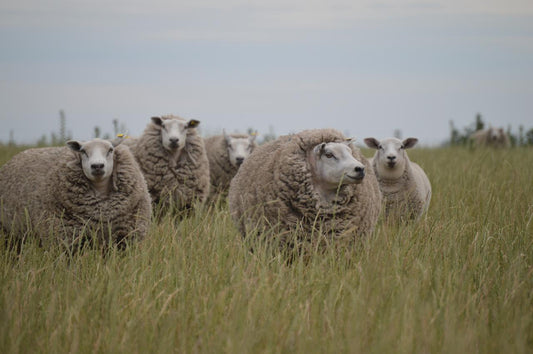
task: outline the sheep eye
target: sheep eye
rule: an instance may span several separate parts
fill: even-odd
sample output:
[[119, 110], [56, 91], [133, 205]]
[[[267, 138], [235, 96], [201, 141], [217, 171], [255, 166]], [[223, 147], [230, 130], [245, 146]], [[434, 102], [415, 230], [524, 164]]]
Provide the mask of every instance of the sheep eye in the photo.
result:
[[327, 158], [333, 158], [334, 156], [331, 152], [327, 152], [324, 154], [326, 157]]
[[113, 153], [114, 150], [115, 149], [111, 148], [109, 149], [107, 154], [109, 155]]
[[400, 149], [404, 149], [405, 147], [406, 146], [402, 145], [401, 144]]
[[378, 149], [383, 150], [383, 146], [381, 144], [380, 146], [379, 144]]
[[88, 156], [87, 152], [83, 149], [78, 150], [80, 151], [80, 153], [86, 156]]

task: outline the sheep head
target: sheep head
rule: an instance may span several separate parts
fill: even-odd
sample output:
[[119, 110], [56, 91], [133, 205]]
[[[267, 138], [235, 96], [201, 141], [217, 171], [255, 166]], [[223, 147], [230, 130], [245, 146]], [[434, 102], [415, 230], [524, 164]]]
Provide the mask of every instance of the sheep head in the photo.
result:
[[255, 147], [254, 142], [257, 135], [250, 135], [247, 137], [233, 137], [227, 134], [223, 131], [224, 138], [226, 143], [228, 154], [231, 165], [238, 168], [251, 153]]
[[152, 122], [155, 126], [160, 128], [161, 134], [161, 141], [164, 148], [172, 153], [180, 152], [186, 144], [187, 134], [188, 129], [195, 128], [201, 123], [197, 120], [186, 120], [182, 118], [174, 116], [165, 116], [163, 117], [151, 117]]
[[376, 149], [377, 151], [374, 157], [378, 175], [384, 178], [391, 179], [395, 179], [401, 177], [405, 170], [407, 164], [408, 158], [405, 150], [414, 147], [419, 140], [415, 138], [408, 138], [402, 141], [402, 140], [395, 138], [387, 138], [380, 141], [374, 138], [366, 138], [364, 141], [366, 145], [370, 148]]
[[332, 192], [336, 192], [340, 185], [349, 184], [357, 184], [362, 182], [365, 175], [364, 164], [359, 161], [354, 157], [350, 145], [352, 141], [338, 142], [321, 143], [315, 146], [309, 153], [308, 158], [313, 176], [318, 187], [324, 191]]
[[91, 181], [96, 190], [103, 192], [108, 190], [110, 177], [112, 176], [114, 165], [114, 150], [123, 140], [116, 140], [112, 142], [100, 139], [93, 139], [93, 140], [82, 142], [74, 140], [67, 141], [67, 146], [79, 156], [83, 172], [89, 181]]

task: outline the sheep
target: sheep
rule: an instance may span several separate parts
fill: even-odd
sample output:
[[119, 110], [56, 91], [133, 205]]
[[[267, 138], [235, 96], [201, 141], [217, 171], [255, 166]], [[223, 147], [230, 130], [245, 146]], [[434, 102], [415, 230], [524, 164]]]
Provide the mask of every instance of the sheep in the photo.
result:
[[210, 177], [210, 198], [212, 199], [219, 195], [226, 196], [231, 180], [235, 175], [243, 162], [257, 146], [255, 142], [256, 134], [247, 135], [241, 134], [228, 134], [223, 130], [223, 134], [209, 137], [204, 140], [207, 156], [209, 161]]
[[197, 119], [187, 120], [177, 116], [169, 115], [160, 117], [152, 117], [143, 134], [138, 138], [127, 139], [126, 143], [132, 151], [146, 180], [153, 204], [160, 207], [159, 211], [173, 210], [177, 212], [190, 210], [196, 202], [204, 202], [208, 195], [210, 182], [209, 171], [209, 164], [202, 138], [198, 135], [196, 129], [200, 123]]
[[267, 231], [263, 236], [272, 240], [277, 240], [282, 248], [292, 245], [292, 237], [301, 245], [321, 245], [334, 241], [338, 244], [345, 244], [372, 233], [378, 218], [381, 206], [381, 196], [376, 178], [370, 164], [357, 148], [338, 131], [333, 129], [302, 130], [299, 134], [284, 136], [260, 146], [246, 159], [231, 182], [228, 197], [229, 206], [232, 217], [242, 235], [248, 237], [261, 230]]
[[68, 140], [65, 147], [35, 148], [22, 151], [0, 168], [0, 202], [1, 206], [0, 225], [5, 232], [12, 233], [20, 242], [26, 233], [38, 239], [41, 244], [51, 245], [57, 243], [70, 247], [94, 239], [104, 245], [115, 244], [121, 247], [129, 240], [142, 239], [146, 236], [151, 222], [151, 203], [147, 187], [138, 165], [128, 147], [119, 145], [121, 141], [111, 142], [100, 138], [84, 142]]
[[484, 130], [479, 130], [475, 132], [470, 135], [470, 139], [475, 147], [480, 147], [508, 148], [511, 146], [509, 136], [504, 132], [503, 128], [494, 128], [490, 127]]
[[371, 158], [373, 168], [378, 180], [385, 204], [384, 214], [386, 220], [396, 222], [417, 219], [428, 209], [431, 198], [431, 185], [427, 176], [421, 167], [410, 160], [405, 150], [414, 147], [419, 140], [415, 138], [408, 138], [402, 141], [396, 138], [387, 138], [380, 141], [374, 138], [367, 138], [363, 140], [368, 147], [377, 150], [372, 159]]

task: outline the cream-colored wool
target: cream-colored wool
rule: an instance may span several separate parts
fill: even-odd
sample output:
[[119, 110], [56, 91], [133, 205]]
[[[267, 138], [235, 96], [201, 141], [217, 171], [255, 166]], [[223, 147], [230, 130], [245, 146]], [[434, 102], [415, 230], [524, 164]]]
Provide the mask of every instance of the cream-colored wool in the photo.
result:
[[96, 235], [97, 239], [106, 245], [110, 241], [121, 246], [126, 240], [141, 239], [146, 236], [151, 220], [151, 205], [147, 187], [138, 165], [127, 146], [115, 146], [111, 182], [111, 187], [108, 193], [102, 195], [96, 192], [91, 182], [82, 170], [80, 153], [73, 151], [67, 147], [39, 148], [26, 150], [18, 154], [0, 168], [0, 192], [1, 214], [0, 222], [3, 229], [21, 239], [27, 234], [38, 236], [42, 243], [61, 242], [67, 246]]
[[508, 135], [504, 132], [503, 128], [494, 128], [490, 127], [490, 128], [484, 130], [480, 130], [473, 133], [470, 137], [475, 147], [508, 148], [511, 146], [510, 140]]
[[309, 162], [309, 155], [319, 144], [333, 142], [346, 142], [346, 138], [339, 131], [329, 129], [303, 131], [297, 134], [280, 137], [276, 140], [258, 147], [242, 165], [231, 183], [229, 193], [229, 205], [231, 214], [239, 229], [243, 235], [255, 235], [263, 232], [273, 238], [277, 239], [283, 244], [287, 242], [287, 238], [295, 234], [299, 241], [312, 242], [353, 241], [372, 232], [377, 221], [381, 206], [381, 196], [376, 178], [368, 161], [353, 144], [349, 145], [354, 158], [364, 165], [367, 172], [360, 184], [341, 185], [331, 200], [325, 200], [315, 185], [313, 172]]
[[378, 149], [371, 160], [373, 168], [379, 183], [380, 189], [382, 193], [385, 206], [384, 213], [386, 220], [393, 221], [411, 220], [420, 218], [429, 207], [432, 192], [430, 181], [422, 168], [416, 163], [410, 160], [405, 150], [414, 146], [418, 140], [414, 138], [409, 138], [402, 141], [395, 138], [389, 138], [379, 141], [373, 138], [368, 138], [364, 140], [368, 147]]
[[[147, 183], [149, 192], [155, 205], [160, 205], [164, 208], [170, 207], [177, 211], [189, 209], [197, 202], [204, 202], [209, 192], [209, 164], [206, 153], [203, 140], [197, 133], [196, 127], [199, 122], [195, 121], [194, 125], [187, 129], [185, 145], [177, 157], [165, 149], [162, 143], [162, 127], [152, 122], [148, 124], [143, 134], [139, 138], [126, 140], [126, 144], [130, 147], [142, 171]], [[177, 119], [187, 123], [185, 119], [175, 116], [162, 116], [161, 120]]]
[[243, 134], [231, 134], [227, 135], [218, 135], [209, 137], [204, 139], [205, 146], [209, 162], [211, 187], [210, 188], [210, 197], [213, 198], [219, 195], [224, 196], [227, 194], [232, 179], [238, 171], [239, 166], [231, 163], [230, 158], [228, 142], [228, 138], [239, 139], [247, 139], [249, 143], [249, 152], [251, 153], [257, 146], [254, 136]]

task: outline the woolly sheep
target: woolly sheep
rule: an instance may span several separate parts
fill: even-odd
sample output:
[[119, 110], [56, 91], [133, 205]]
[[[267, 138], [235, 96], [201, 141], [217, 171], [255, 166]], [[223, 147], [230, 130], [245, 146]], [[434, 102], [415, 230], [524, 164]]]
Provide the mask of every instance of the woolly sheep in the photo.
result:
[[372, 232], [377, 221], [381, 206], [381, 196], [376, 178], [368, 161], [339, 131], [331, 129], [304, 130], [297, 134], [284, 136], [258, 147], [242, 165], [231, 182], [228, 199], [231, 214], [243, 236], [262, 229], [268, 229], [272, 232], [271, 237], [278, 239], [281, 247], [287, 245], [290, 235], [296, 235], [298, 241], [308, 243], [337, 240], [352, 241], [358, 237], [367, 235]]
[[508, 148], [509, 148], [511, 144], [508, 135], [504, 132], [503, 128], [494, 128], [490, 127], [490, 128], [483, 130], [479, 130], [471, 134], [470, 138], [474, 145], [474, 146], [481, 147]]
[[408, 138], [402, 141], [396, 138], [387, 138], [380, 141], [374, 138], [367, 138], [363, 140], [369, 148], [377, 149], [377, 150], [371, 161], [385, 202], [385, 218], [389, 220], [394, 220], [398, 221], [402, 220], [417, 219], [428, 209], [431, 197], [431, 186], [428, 178], [422, 168], [417, 164], [410, 160], [405, 150], [414, 147], [419, 140], [415, 138]]
[[27, 231], [39, 238], [41, 242], [48, 244], [59, 241], [66, 246], [70, 246], [79, 241], [84, 242], [94, 234], [99, 242], [123, 245], [127, 239], [144, 239], [149, 227], [151, 216], [151, 203], [146, 184], [139, 168], [128, 147], [100, 139], [95, 139], [88, 142], [68, 141], [66, 147], [37, 148], [26, 150], [16, 155], [0, 169], [0, 179], [1, 227], [8, 232], [12, 232], [20, 239]]
[[231, 180], [235, 175], [243, 162], [257, 146], [255, 142], [256, 135], [234, 134], [228, 134], [224, 131], [222, 135], [217, 135], [204, 139], [206, 151], [209, 162], [211, 187], [210, 188], [210, 197], [214, 197], [221, 194], [223, 195], [227, 193]]
[[170, 207], [177, 211], [190, 209], [196, 201], [203, 202], [209, 194], [209, 165], [202, 138], [197, 134], [196, 127], [201, 123], [197, 120], [189, 120], [176, 116], [169, 115], [160, 117], [152, 117], [143, 134], [139, 138], [126, 140], [126, 144], [130, 147], [142, 171], [147, 183], [149, 192], [155, 205], [159, 205], [166, 209]]

